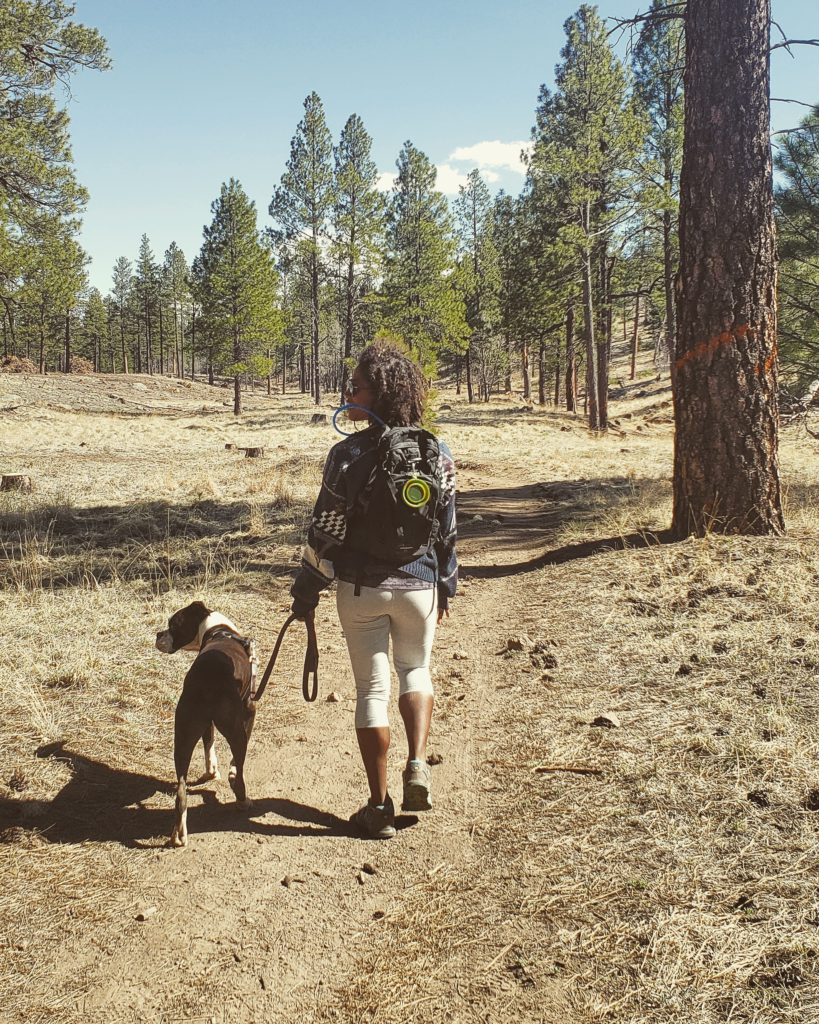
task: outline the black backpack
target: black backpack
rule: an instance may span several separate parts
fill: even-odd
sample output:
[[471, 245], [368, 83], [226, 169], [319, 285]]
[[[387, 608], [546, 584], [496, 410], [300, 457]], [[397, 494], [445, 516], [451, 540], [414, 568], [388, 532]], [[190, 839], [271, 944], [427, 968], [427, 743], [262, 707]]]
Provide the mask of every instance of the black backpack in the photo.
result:
[[397, 567], [407, 564], [426, 553], [439, 535], [437, 515], [444, 489], [439, 462], [440, 449], [437, 438], [424, 428], [403, 426], [384, 429], [373, 452], [374, 460], [365, 459], [358, 481], [349, 481], [353, 486], [348, 511], [345, 547], [368, 555], [383, 563]]

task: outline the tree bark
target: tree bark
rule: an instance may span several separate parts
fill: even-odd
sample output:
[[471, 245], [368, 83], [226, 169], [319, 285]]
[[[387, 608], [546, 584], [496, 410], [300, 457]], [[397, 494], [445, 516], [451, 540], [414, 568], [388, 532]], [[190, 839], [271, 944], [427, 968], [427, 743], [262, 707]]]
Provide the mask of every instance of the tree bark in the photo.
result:
[[576, 412], [577, 383], [577, 374], [576, 355], [574, 341], [574, 305], [571, 301], [567, 306], [566, 317], [566, 365], [565, 386], [566, 408], [568, 412]]
[[582, 278], [584, 326], [586, 349], [586, 406], [589, 428], [593, 430], [599, 430], [599, 417], [597, 399], [598, 377], [598, 354], [595, 340], [593, 302], [592, 297], [592, 281], [591, 252], [582, 253]]
[[663, 214], [663, 270], [666, 319], [665, 328], [665, 340], [672, 379], [674, 375], [676, 339], [677, 330], [674, 291], [674, 271], [673, 226], [670, 211], [666, 210]]
[[164, 335], [162, 309], [161, 300], [158, 304], [159, 334], [159, 371], [162, 376], [165, 372]]
[[523, 386], [523, 397], [528, 400], [531, 396], [531, 381], [530, 358], [530, 351], [528, 342], [524, 341], [521, 351]]
[[631, 350], [631, 357], [630, 380], [636, 380], [636, 367], [638, 351], [638, 334], [640, 310], [640, 293], [638, 292], [635, 298], [634, 317]]
[[318, 241], [314, 231], [313, 243], [314, 247], [311, 264], [311, 331], [312, 353], [312, 392], [315, 404], [320, 404], [321, 398], [321, 387], [319, 367], [319, 273], [317, 249]]
[[686, 19], [685, 146], [681, 179], [680, 259], [674, 392], [676, 420], [673, 531], [676, 538], [713, 531], [723, 533], [768, 534], [784, 530], [778, 462], [778, 428], [775, 297], [776, 269], [770, 140], [769, 75], [770, 0], [689, 0]]
[[545, 405], [546, 399], [546, 391], [545, 380], [546, 376], [545, 365], [545, 343], [541, 339], [538, 349], [538, 401], [540, 405]]
[[70, 373], [71, 365], [71, 345], [70, 322], [70, 311], [66, 310], [64, 317], [64, 373]]
[[559, 406], [560, 395], [561, 371], [561, 351], [560, 338], [558, 334], [556, 338], [555, 367], [554, 404], [556, 410]]
[[468, 400], [471, 405], [474, 400], [473, 382], [472, 375], [471, 350], [471, 341], [465, 352], [465, 372]]

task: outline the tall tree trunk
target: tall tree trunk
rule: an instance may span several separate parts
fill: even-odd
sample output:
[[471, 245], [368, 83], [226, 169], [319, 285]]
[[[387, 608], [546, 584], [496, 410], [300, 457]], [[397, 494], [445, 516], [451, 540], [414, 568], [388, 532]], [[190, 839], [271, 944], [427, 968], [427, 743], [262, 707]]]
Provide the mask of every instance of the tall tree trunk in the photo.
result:
[[70, 373], [71, 365], [71, 344], [70, 321], [70, 310], [66, 310], [64, 317], [64, 373]]
[[784, 530], [778, 460], [778, 428], [775, 295], [776, 269], [770, 140], [769, 73], [770, 0], [688, 0], [686, 21], [685, 104], [685, 146], [681, 179], [678, 332], [674, 389], [676, 420], [672, 532], [677, 537], [710, 532], [768, 534]]
[[598, 378], [598, 353], [595, 341], [593, 299], [592, 294], [592, 276], [591, 253], [587, 251], [582, 254], [582, 289], [584, 326], [586, 353], [586, 407], [590, 429], [595, 430], [599, 429], [599, 417], [597, 400]]
[[[672, 235], [673, 227], [671, 213], [668, 209], [663, 212], [663, 269], [665, 308], [665, 340], [672, 377], [672, 381], [675, 372], [676, 324], [676, 315], [674, 291], [674, 256]], [[669, 172], [667, 178], [674, 172]]]
[[546, 399], [546, 388], [545, 381], [546, 377], [545, 364], [545, 342], [541, 340], [538, 347], [538, 401], [540, 405], [545, 405]]
[[460, 354], [455, 354], [455, 371], [456, 391], [456, 395], [461, 395], [462, 371], [462, 363]]
[[640, 310], [640, 294], [638, 290], [635, 300], [633, 328], [631, 348], [631, 357], [630, 380], [636, 380], [636, 367], [638, 351], [638, 337]]
[[191, 380], [195, 380], [195, 360], [196, 348], [195, 341], [196, 317], [195, 306], [192, 306], [191, 313], [191, 336], [190, 359]]
[[560, 338], [558, 334], [556, 341], [555, 368], [554, 403], [555, 408], [559, 408], [560, 398], [561, 368], [561, 351]]
[[45, 374], [45, 334], [43, 316], [40, 317], [39, 332], [39, 337], [40, 341], [39, 348], [39, 372], [41, 375]]
[[528, 342], [524, 341], [521, 351], [521, 362], [523, 382], [523, 397], [530, 400], [531, 394], [530, 348]]
[[281, 392], [284, 396], [286, 392], [287, 370], [287, 346], [285, 342], [282, 346], [282, 377]]
[[[234, 405], [233, 412], [235, 416], [241, 415], [242, 410], [241, 379], [238, 373], [234, 377]], [[238, 330], [235, 329], [233, 343], [233, 358], [236, 364], [240, 362], [242, 353], [241, 348], [241, 339]]]
[[149, 375], [153, 375], [153, 350], [152, 327], [150, 316], [150, 310], [147, 295], [146, 298], [145, 307], [146, 329], [146, 370]]
[[[507, 332], [505, 336], [505, 342], [507, 361], [506, 360], [505, 390], [507, 393], [512, 391], [512, 378], [511, 374], [512, 358], [512, 352], [511, 335]], [[524, 390], [526, 387], [526, 378], [524, 375]], [[528, 393], [524, 391], [525, 397], [528, 397]]]
[[299, 345], [299, 370], [300, 390], [303, 395], [307, 390], [306, 363], [306, 356], [304, 343]]
[[465, 353], [465, 371], [468, 400], [471, 405], [474, 400], [471, 356], [471, 339]]
[[599, 313], [600, 332], [597, 338], [597, 395], [598, 429], [606, 430], [608, 426], [608, 380], [610, 356], [610, 329], [611, 321], [610, 316], [609, 285], [610, 265], [606, 256], [605, 245], [601, 242], [599, 262], [601, 307]]
[[311, 264], [311, 330], [312, 352], [312, 392], [315, 404], [320, 404], [321, 398], [321, 386], [319, 368], [319, 275], [317, 245], [318, 246], [317, 238], [314, 231], [314, 249]]
[[566, 408], [568, 412], [575, 412], [577, 401], [577, 366], [574, 339], [574, 304], [570, 301], [567, 306], [566, 315], [566, 363], [565, 386]]
[[124, 322], [124, 307], [120, 307], [120, 340], [121, 346], [122, 372], [128, 375], [128, 357], [125, 339]]
[[159, 370], [161, 375], [164, 375], [165, 370], [164, 349], [164, 335], [163, 326], [162, 305], [161, 300], [158, 305], [159, 342]]
[[[354, 274], [355, 266], [354, 260], [351, 254], [348, 262], [345, 292], [345, 323], [343, 356], [341, 370], [340, 393], [340, 403], [345, 403], [347, 381], [350, 372], [348, 364], [352, 354], [352, 346], [354, 330], [354, 286], [355, 278]], [[354, 227], [351, 232], [351, 246], [355, 243], [355, 232]]]

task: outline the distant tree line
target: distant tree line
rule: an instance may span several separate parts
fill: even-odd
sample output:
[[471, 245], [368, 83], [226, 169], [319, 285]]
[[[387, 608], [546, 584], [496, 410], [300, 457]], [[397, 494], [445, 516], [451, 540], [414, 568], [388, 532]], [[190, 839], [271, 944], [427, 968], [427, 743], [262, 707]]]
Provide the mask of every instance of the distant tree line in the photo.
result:
[[[0, 149], [0, 292], [4, 355], [26, 356], [41, 372], [86, 366], [96, 371], [233, 378], [236, 412], [241, 408], [241, 381], [265, 379], [269, 389], [301, 389], [319, 402], [324, 394], [342, 395], [353, 355], [377, 335], [400, 339], [430, 374], [444, 374], [473, 401], [486, 400], [520, 380], [524, 397], [586, 412], [591, 428], [607, 428], [613, 343], [631, 349], [630, 377], [637, 375], [637, 347], [648, 335], [657, 369], [673, 368], [677, 333], [675, 285], [679, 262], [678, 213], [683, 146], [684, 25], [673, 4], [654, 0], [630, 54], [629, 67], [615, 55], [598, 9], [584, 4], [568, 21], [553, 88], [541, 87], [521, 195], [492, 194], [478, 170], [472, 170], [451, 206], [436, 188], [436, 167], [410, 140], [401, 148], [393, 190], [380, 192], [371, 139], [360, 117], [351, 114], [334, 143], [318, 94], [307, 96], [284, 172], [269, 201], [270, 226], [259, 225], [255, 206], [234, 178], [221, 186], [198, 252], [190, 262], [174, 241], [159, 260], [144, 235], [135, 259], [118, 258], [107, 296], [88, 286], [86, 257], [76, 239], [87, 196], [73, 176], [66, 114], [55, 105], [54, 88], [80, 67], [107, 68], [105, 44], [97, 32], [72, 23], [73, 8], [60, 0], [7, 0], [0, 24], [0, 117], [8, 143]], [[783, 260], [780, 297], [781, 355], [787, 375], [797, 383], [819, 375], [816, 252], [818, 210], [817, 110], [780, 146], [778, 212]]]

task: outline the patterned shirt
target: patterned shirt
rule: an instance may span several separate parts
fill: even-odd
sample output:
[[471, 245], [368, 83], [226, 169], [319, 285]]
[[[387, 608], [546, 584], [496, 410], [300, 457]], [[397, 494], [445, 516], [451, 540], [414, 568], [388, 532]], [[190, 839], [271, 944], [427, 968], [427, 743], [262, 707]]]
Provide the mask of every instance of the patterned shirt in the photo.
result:
[[455, 490], [455, 465], [449, 448], [439, 439], [439, 467], [444, 485], [438, 512], [438, 536], [428, 552], [400, 568], [380, 562], [373, 557], [345, 548], [348, 514], [358, 495], [348, 493], [350, 481], [362, 477], [353, 471], [357, 460], [371, 455], [383, 433], [381, 427], [371, 427], [339, 442], [330, 450], [325, 464], [321, 488], [312, 515], [300, 570], [291, 589], [292, 596], [309, 607], [315, 607], [320, 592], [336, 578], [370, 587], [397, 589], [422, 589], [437, 586], [439, 608], [446, 608], [457, 589]]

